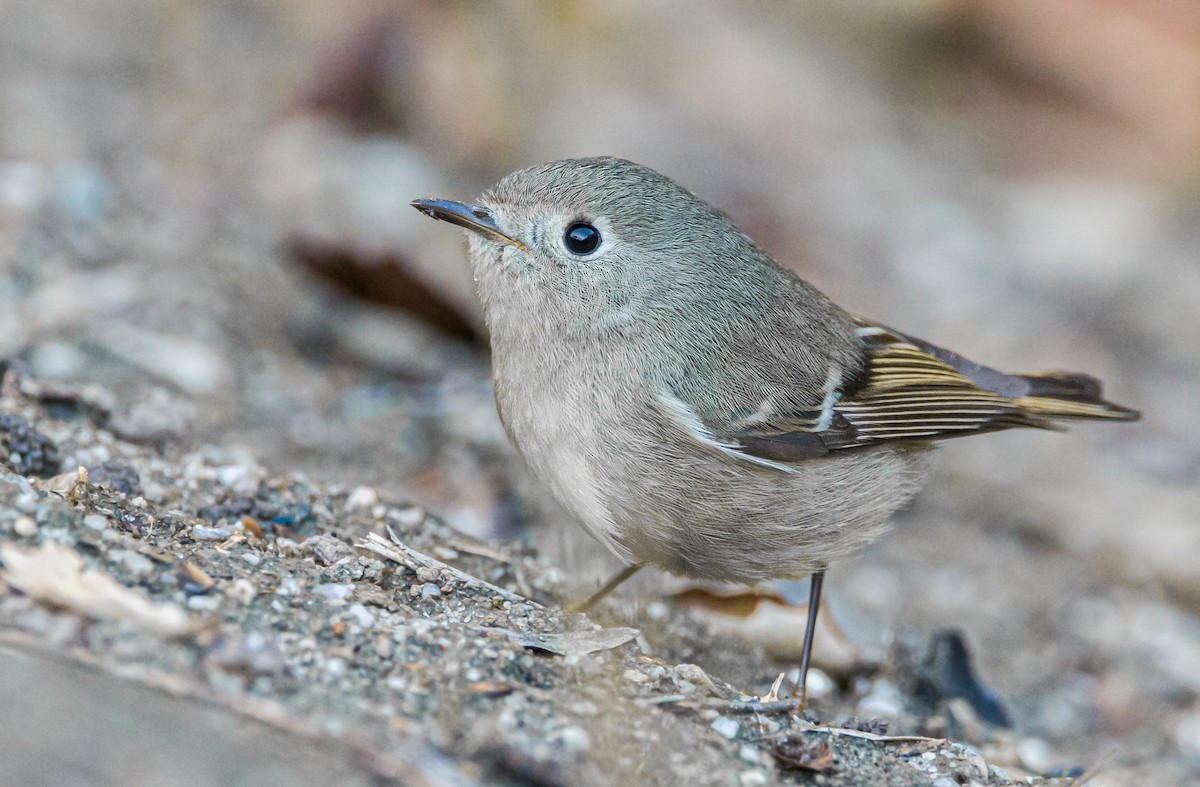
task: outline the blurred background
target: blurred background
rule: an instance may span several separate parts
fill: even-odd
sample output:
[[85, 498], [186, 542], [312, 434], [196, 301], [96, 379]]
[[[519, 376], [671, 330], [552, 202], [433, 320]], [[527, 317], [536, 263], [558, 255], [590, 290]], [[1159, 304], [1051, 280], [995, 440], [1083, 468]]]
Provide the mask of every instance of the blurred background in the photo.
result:
[[[837, 3], [550, 2], [123, 0], [0, 1], [0, 354], [35, 375], [102, 386], [116, 393], [116, 425], [127, 439], [221, 445], [245, 450], [275, 473], [298, 471], [415, 500], [478, 537], [529, 540], [581, 581], [613, 566], [515, 464], [491, 405], [486, 345], [458, 234], [407, 207], [413, 197], [472, 198], [509, 170], [556, 158], [610, 153], [662, 170], [730, 215], [768, 251], [846, 307], [1006, 370], [1073, 369], [1103, 378], [1110, 399], [1145, 411], [1135, 426], [1082, 426], [1065, 435], [1010, 433], [946, 445], [937, 475], [888, 536], [829, 575], [834, 614], [863, 649], [879, 649], [894, 637], [954, 626], [966, 632], [982, 676], [1009, 704], [1031, 760], [1089, 762], [1116, 747], [1111, 783], [1182, 783], [1200, 771], [1200, 4], [1183, 0], [847, 0]], [[634, 593], [677, 587], [648, 576]]]

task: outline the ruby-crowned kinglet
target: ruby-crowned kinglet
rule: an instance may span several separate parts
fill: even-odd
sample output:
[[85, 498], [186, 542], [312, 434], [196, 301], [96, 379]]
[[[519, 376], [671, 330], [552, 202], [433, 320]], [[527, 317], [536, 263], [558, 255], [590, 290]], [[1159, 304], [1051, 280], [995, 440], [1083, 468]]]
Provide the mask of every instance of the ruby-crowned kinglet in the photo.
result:
[[471, 264], [490, 333], [496, 401], [509, 437], [534, 472], [594, 536], [631, 565], [592, 600], [647, 564], [687, 577], [748, 583], [813, 574], [799, 686], [804, 687], [823, 574], [829, 565], [875, 539], [927, 475], [931, 441], [1017, 427], [1051, 428], [1063, 419], [1135, 420], [1137, 412], [1103, 401], [1098, 381], [1078, 374], [1009, 375], [845, 311], [765, 254], [721, 213], [661, 174], [629, 161], [604, 157], [554, 162], [514, 172], [489, 189], [477, 206], [432, 198], [412, 203], [427, 215], [468, 228]]

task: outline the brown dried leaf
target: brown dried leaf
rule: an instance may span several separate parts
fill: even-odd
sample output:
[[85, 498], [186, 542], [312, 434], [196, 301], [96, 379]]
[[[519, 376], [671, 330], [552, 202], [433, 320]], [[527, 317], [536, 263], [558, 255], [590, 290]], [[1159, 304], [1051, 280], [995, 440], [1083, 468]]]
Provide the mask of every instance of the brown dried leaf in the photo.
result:
[[[730, 591], [726, 592], [702, 587], [691, 587], [675, 595], [681, 603], [696, 611], [718, 632], [763, 647], [775, 660], [791, 662], [800, 660], [807, 615], [807, 607], [792, 606], [778, 593], [763, 589]], [[843, 675], [871, 664], [871, 660], [840, 630], [826, 610], [818, 619], [812, 660], [826, 672]]]
[[827, 741], [811, 738], [801, 733], [786, 736], [774, 742], [770, 749], [771, 755], [784, 767], [820, 772], [831, 770], [834, 763], [834, 755]]

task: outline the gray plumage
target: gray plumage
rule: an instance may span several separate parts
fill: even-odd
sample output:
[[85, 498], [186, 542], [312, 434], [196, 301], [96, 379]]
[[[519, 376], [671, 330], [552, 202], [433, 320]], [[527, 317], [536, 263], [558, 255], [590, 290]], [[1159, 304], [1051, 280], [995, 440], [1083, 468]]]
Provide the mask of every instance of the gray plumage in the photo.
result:
[[[882, 534], [892, 513], [916, 491], [929, 469], [929, 440], [1019, 426], [1048, 427], [1061, 418], [1129, 420], [1137, 413], [1102, 401], [1097, 381], [1079, 374], [1008, 375], [846, 312], [807, 283], [774, 262], [717, 210], [651, 169], [615, 158], [558, 161], [512, 173], [486, 192], [479, 207], [428, 199], [413, 204], [431, 215], [470, 228], [470, 257], [491, 338], [497, 405], [508, 434], [533, 471], [592, 534], [628, 562], [649, 564], [690, 577], [751, 583], [821, 571]], [[593, 253], [575, 254], [563, 242], [566, 230], [581, 221], [597, 230], [602, 241]]]

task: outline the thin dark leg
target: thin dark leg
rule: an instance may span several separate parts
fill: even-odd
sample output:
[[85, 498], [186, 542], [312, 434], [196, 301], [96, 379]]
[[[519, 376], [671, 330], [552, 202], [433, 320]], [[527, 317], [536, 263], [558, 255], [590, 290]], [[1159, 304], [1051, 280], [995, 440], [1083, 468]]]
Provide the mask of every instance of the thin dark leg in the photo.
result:
[[825, 571], [820, 571], [812, 574], [810, 580], [810, 596], [806, 628], [798, 680], [796, 685], [793, 689], [793, 696], [798, 692], [800, 696], [800, 703], [799, 708], [802, 713], [806, 707], [807, 697], [807, 674], [809, 667], [816, 624], [820, 606], [820, 600]]
[[635, 574], [643, 567], [639, 564], [634, 564], [624, 568], [610, 579], [595, 593], [582, 603], [565, 605], [565, 611], [570, 612], [586, 612], [615, 589]]

